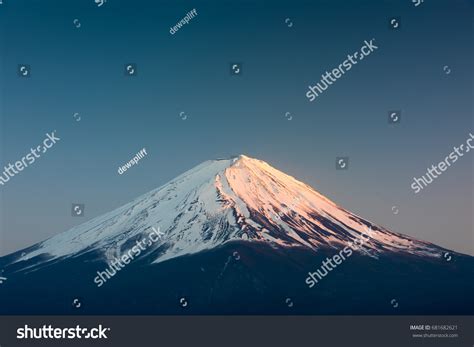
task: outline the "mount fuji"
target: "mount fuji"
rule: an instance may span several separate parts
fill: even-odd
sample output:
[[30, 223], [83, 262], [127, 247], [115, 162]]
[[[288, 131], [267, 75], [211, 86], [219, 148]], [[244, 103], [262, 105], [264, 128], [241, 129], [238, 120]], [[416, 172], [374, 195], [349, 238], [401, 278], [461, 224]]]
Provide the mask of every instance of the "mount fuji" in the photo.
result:
[[[305, 184], [262, 161], [242, 155], [234, 158], [206, 161], [158, 188], [117, 209], [25, 249], [0, 258], [0, 268], [9, 281], [0, 287], [0, 314], [217, 314], [473, 314], [474, 258], [407, 236], [387, 230], [344, 209]], [[306, 276], [324, 261], [363, 236], [367, 237], [364, 245], [315, 287], [311, 289], [305, 283]], [[157, 227], [163, 236], [157, 243], [149, 243], [142, 253], [99, 288], [93, 279], [115, 259], [119, 259]]]

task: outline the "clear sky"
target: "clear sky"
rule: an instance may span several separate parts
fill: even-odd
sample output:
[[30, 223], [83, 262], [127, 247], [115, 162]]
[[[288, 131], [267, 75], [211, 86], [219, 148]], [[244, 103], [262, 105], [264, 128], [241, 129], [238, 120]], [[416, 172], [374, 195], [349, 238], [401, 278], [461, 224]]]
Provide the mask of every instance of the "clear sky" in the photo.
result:
[[[429, 0], [416, 7], [409, 1], [319, 1], [177, 1], [109, 0], [100, 8], [91, 0], [4, 0], [0, 7], [1, 38], [0, 43], [0, 168], [21, 158], [42, 141], [46, 133], [56, 129], [61, 141], [33, 164], [0, 188], [0, 256], [33, 244], [111, 210], [164, 183], [205, 160], [243, 153], [260, 159], [310, 185], [343, 207], [385, 227], [464, 253], [474, 254], [473, 227], [473, 156], [469, 152], [425, 190], [415, 196], [410, 186], [414, 176], [421, 177], [431, 165], [440, 162], [473, 131], [473, 3], [465, 0]], [[369, 39], [374, 39], [379, 49], [348, 72], [311, 104], [305, 96], [308, 85], [317, 83], [325, 71], [335, 68]], [[148, 155], [122, 176], [116, 171], [145, 146]], [[168, 30], [195, 7], [197, 15], [172, 36]], [[387, 123], [388, 110], [402, 110], [402, 122], [396, 126]], [[72, 202], [85, 203], [85, 217], [71, 217]], [[349, 170], [336, 170], [335, 157], [350, 156]], [[129, 62], [137, 65], [137, 76], [124, 76], [124, 65]], [[18, 77], [18, 64], [31, 66], [31, 78]], [[242, 63], [242, 76], [231, 76], [229, 66], [234, 62]], [[401, 18], [400, 30], [389, 29], [389, 17]], [[77, 123], [72, 115], [79, 112], [81, 120]], [[284, 117], [287, 111], [294, 117], [290, 121]], [[179, 112], [185, 112], [187, 120], [180, 119]]]

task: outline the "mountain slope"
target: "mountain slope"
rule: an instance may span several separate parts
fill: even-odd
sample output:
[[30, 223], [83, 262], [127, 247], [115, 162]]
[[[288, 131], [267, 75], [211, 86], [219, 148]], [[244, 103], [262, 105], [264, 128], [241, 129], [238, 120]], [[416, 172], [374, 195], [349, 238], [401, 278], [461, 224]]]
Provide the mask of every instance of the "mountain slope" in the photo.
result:
[[128, 245], [148, 234], [155, 227], [165, 234], [164, 238], [148, 250], [157, 258], [152, 261], [157, 262], [215, 247], [231, 240], [244, 239], [291, 247], [306, 247], [316, 250], [322, 247], [339, 249], [364, 236], [371, 236], [364, 248], [374, 257], [379, 253], [390, 251], [437, 257], [442, 256], [443, 248], [392, 232], [368, 222], [336, 205], [307, 185], [261, 161], [242, 155], [236, 158], [204, 162], [168, 183], [105, 215], [98, 217], [7, 258], [12, 263], [29, 262], [34, 259], [41, 259], [39, 263], [79, 254], [92, 249], [100, 251], [106, 259], [118, 258]]

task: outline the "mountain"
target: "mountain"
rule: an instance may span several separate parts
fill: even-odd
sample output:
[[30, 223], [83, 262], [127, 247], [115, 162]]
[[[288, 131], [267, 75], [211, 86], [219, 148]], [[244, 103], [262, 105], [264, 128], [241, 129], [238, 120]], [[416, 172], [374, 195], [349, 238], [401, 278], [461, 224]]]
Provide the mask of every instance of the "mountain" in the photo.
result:
[[[119, 208], [26, 249], [0, 258], [0, 266], [8, 280], [0, 289], [10, 295], [8, 302], [1, 302], [7, 296], [0, 296], [0, 314], [3, 309], [10, 313], [67, 313], [74, 298], [83, 297], [88, 302], [81, 308], [85, 313], [164, 314], [180, 313], [184, 308], [191, 313], [259, 313], [282, 314], [290, 308], [297, 313], [334, 313], [357, 314], [394, 312], [392, 300], [400, 301], [408, 287], [412, 289], [406, 307], [410, 313], [472, 313], [472, 298], [466, 298], [465, 291], [472, 288], [473, 258], [391, 231], [361, 218], [337, 205], [307, 185], [261, 161], [242, 155], [237, 157], [204, 162], [161, 187], [146, 194]], [[318, 269], [324, 261], [361, 240], [364, 246], [353, 249], [353, 255], [313, 288], [308, 288], [307, 276]], [[456, 295], [451, 301], [434, 308], [413, 298], [417, 292], [426, 299], [449, 293]], [[133, 259], [124, 266], [110, 265], [127, 254]], [[301, 308], [292, 302], [299, 300], [310, 301]], [[107, 269], [109, 276], [97, 277]], [[137, 244], [146, 239], [138, 252]], [[137, 295], [132, 301], [129, 293]]]

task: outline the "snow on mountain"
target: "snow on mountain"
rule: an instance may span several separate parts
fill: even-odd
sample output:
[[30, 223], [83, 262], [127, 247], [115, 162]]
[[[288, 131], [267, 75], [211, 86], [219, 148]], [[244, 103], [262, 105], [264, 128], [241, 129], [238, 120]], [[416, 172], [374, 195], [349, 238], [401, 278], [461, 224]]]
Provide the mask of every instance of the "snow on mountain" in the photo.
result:
[[308, 247], [316, 251], [321, 247], [343, 248], [363, 235], [369, 235], [369, 240], [364, 245], [373, 257], [382, 252], [406, 252], [423, 256], [441, 257], [442, 248], [429, 243], [386, 230], [367, 221], [343, 209], [307, 185], [259, 160], [242, 155], [237, 158], [207, 161], [186, 172], [163, 186], [150, 192], [119, 208], [55, 236], [24, 251], [14, 262], [25, 261], [44, 254], [48, 260], [77, 255], [90, 250], [100, 251], [106, 258], [118, 257], [130, 248], [130, 241], [145, 238], [153, 226], [165, 234], [161, 241], [151, 246], [146, 252], [155, 251], [153, 261], [158, 262], [216, 247], [226, 242], [237, 239], [255, 242], [268, 242], [274, 245], [293, 247]]

